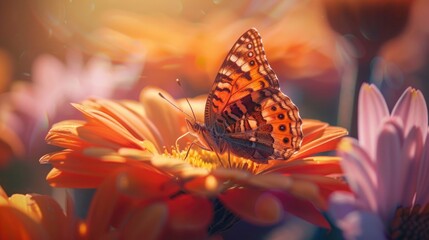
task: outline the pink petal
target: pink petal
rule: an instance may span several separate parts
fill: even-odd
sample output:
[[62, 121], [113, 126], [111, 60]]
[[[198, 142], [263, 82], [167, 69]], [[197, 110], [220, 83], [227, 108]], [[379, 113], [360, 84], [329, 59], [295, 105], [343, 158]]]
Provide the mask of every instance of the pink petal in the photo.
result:
[[359, 94], [358, 111], [358, 135], [359, 141], [364, 149], [366, 149], [370, 157], [374, 160], [375, 152], [376, 134], [378, 133], [383, 119], [390, 115], [385, 101], [382, 95], [375, 85], [369, 85], [365, 83], [362, 86]]
[[407, 135], [411, 129], [412, 126], [416, 126], [421, 129], [422, 134], [423, 133], [427, 132], [428, 126], [428, 115], [427, 106], [423, 94], [418, 90], [408, 87], [404, 92], [400, 98], [397, 102], [392, 112], [392, 116], [397, 116], [401, 118], [403, 122], [405, 131], [405, 135]]
[[84, 68], [83, 58], [83, 54], [79, 51], [73, 50], [67, 52], [66, 57], [66, 66], [67, 68], [65, 69], [63, 74], [69, 78], [68, 80], [69, 84], [71, 82], [75, 82], [80, 78]]
[[332, 193], [329, 200], [329, 210], [328, 208], [329, 213], [336, 221], [340, 221], [346, 216], [350, 213], [356, 210], [357, 210], [357, 205], [356, 200], [352, 193], [338, 191], [333, 193]]
[[111, 70], [112, 69], [112, 65], [108, 58], [99, 56], [90, 59], [87, 63], [85, 67], [85, 71], [81, 72], [84, 76], [81, 78], [87, 80], [79, 82], [81, 87], [83, 87], [87, 91], [91, 93], [91, 97], [109, 97], [113, 88], [115, 87], [116, 83], [113, 74]]
[[[55, 87], [61, 83], [61, 77], [65, 70], [65, 66], [58, 59], [51, 55], [46, 54], [38, 57], [34, 63], [32, 71], [33, 79], [34, 83], [38, 86], [47, 87]], [[49, 89], [43, 89], [47, 91]]]
[[429, 182], [429, 142], [427, 139], [429, 139], [429, 132], [426, 133], [426, 141], [423, 149], [423, 153], [418, 166], [418, 173], [416, 185], [416, 203], [422, 205], [423, 205], [429, 202], [429, 186], [428, 188]]
[[343, 237], [346, 239], [362, 240], [371, 239], [386, 239], [384, 231], [384, 227], [383, 223], [378, 216], [372, 213], [361, 211], [356, 211], [347, 215], [341, 222], [337, 222], [337, 226], [343, 231]]
[[351, 187], [358, 198], [366, 209], [376, 209], [377, 204], [376, 195], [376, 182], [375, 167], [373, 162], [370, 158], [365, 150], [359, 145], [358, 141], [352, 138], [344, 138], [340, 143], [337, 151], [339, 156], [340, 156], [344, 159], [341, 163], [346, 177]]
[[395, 208], [399, 205], [404, 189], [404, 185], [403, 181], [408, 170], [408, 162], [404, 161], [401, 157], [402, 146], [404, 141], [402, 128], [400, 126], [394, 119], [389, 119], [384, 125], [378, 138], [377, 145], [376, 162], [377, 180], [378, 184], [377, 189], [379, 212], [383, 221], [387, 221], [393, 216]]
[[423, 145], [423, 140], [422, 135], [419, 129], [414, 125], [406, 137], [402, 151], [402, 163], [403, 169], [404, 179], [400, 180], [401, 187], [405, 190], [402, 194], [402, 200], [401, 205], [407, 207], [412, 205], [414, 198], [414, 193], [416, 192], [416, 188], [418, 173], [418, 168], [422, 157]]

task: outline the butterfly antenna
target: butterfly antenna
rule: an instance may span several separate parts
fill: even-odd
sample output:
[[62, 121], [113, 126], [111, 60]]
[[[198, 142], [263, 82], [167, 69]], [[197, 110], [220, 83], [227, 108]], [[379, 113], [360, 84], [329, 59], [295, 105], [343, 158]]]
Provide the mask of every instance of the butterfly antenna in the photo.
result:
[[[158, 93], [161, 98], [162, 98], [178, 110], [186, 115], [190, 118], [192, 118], [192, 116], [187, 113], [173, 103], [169, 100], [160, 92]], [[194, 114], [194, 118], [195, 120], [195, 116]]]
[[[196, 117], [196, 116], [190, 103], [187, 97], [185, 97], [185, 101], [186, 100], [191, 111], [193, 116], [195, 122], [197, 120]], [[179, 85], [183, 92], [183, 88], [179, 79], [176, 79], [176, 83]]]

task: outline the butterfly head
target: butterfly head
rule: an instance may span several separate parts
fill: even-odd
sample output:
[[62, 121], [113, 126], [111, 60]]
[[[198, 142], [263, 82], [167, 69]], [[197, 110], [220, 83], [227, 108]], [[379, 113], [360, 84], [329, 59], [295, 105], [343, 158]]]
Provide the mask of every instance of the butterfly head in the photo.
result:
[[196, 121], [193, 121], [186, 119], [187, 126], [188, 130], [193, 136], [198, 137], [199, 134], [200, 136], [204, 132], [206, 128], [205, 129], [204, 125], [203, 125]]
[[209, 137], [208, 132], [206, 127], [200, 123], [196, 121], [193, 121], [186, 119], [186, 121], [189, 133], [195, 137], [198, 141], [198, 145], [204, 149], [208, 150], [212, 150], [211, 144], [209, 144], [208, 135]]

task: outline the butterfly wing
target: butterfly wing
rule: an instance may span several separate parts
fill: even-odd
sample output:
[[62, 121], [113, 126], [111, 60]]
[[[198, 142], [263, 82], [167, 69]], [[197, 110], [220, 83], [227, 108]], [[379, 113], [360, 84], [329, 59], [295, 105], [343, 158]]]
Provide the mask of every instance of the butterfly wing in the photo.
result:
[[276, 75], [269, 65], [265, 55], [262, 43], [262, 39], [257, 30], [252, 28], [243, 34], [236, 42], [226, 57], [217, 75], [207, 100], [205, 108], [205, 121], [206, 125], [211, 125], [228, 104], [244, 97], [254, 91], [268, 87], [279, 88], [279, 83]]
[[[269, 159], [286, 159], [299, 149], [302, 140], [301, 119], [297, 108], [288, 97], [280, 91], [278, 79], [274, 72], [268, 64], [263, 47], [261, 37], [255, 29], [250, 29], [239, 38], [230, 51], [220, 69], [207, 100], [205, 112], [205, 124], [209, 130], [214, 128], [219, 129], [221, 125], [225, 131], [210, 131], [217, 143], [221, 140], [231, 152], [237, 155], [261, 162], [265, 162]], [[221, 136], [218, 132], [222, 132]]]
[[302, 139], [302, 132], [301, 128], [302, 122], [297, 107], [292, 103], [291, 99], [282, 93], [279, 89], [271, 88], [266, 88], [254, 92], [242, 98], [227, 106], [221, 116], [226, 127], [223, 137], [224, 141], [228, 143], [228, 147], [233, 154], [251, 159], [258, 162], [267, 162], [268, 159], [287, 159], [295, 152], [299, 150]]

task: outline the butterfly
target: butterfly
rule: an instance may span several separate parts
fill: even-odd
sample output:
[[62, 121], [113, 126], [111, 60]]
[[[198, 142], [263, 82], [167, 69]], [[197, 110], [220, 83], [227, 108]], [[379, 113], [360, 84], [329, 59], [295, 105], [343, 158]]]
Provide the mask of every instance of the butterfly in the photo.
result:
[[195, 143], [202, 148], [222, 154], [228, 151], [237, 156], [246, 158], [259, 163], [267, 163], [269, 159], [286, 160], [300, 148], [303, 136], [302, 131], [302, 122], [298, 109], [288, 96], [281, 92], [278, 79], [276, 75], [268, 63], [262, 43], [261, 37], [256, 29], [252, 28], [245, 32], [235, 43], [222, 64], [206, 101], [203, 124], [196, 121], [186, 119], [189, 132], [196, 138]]

